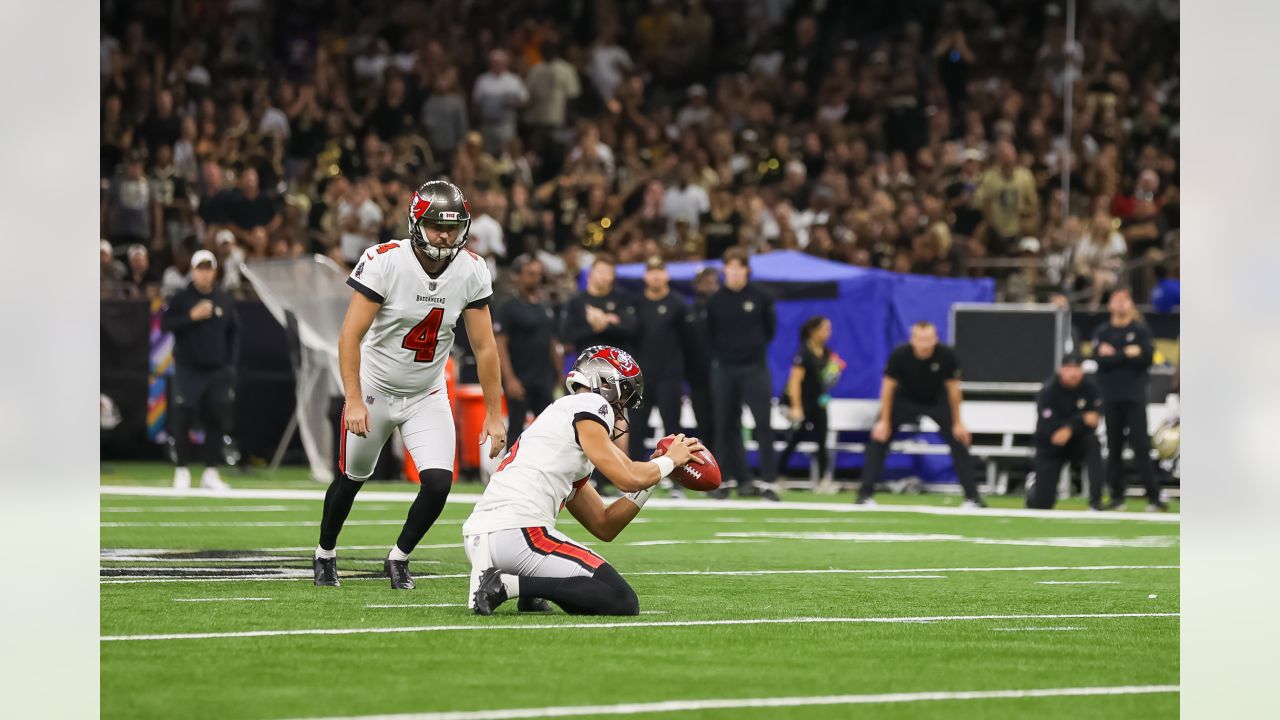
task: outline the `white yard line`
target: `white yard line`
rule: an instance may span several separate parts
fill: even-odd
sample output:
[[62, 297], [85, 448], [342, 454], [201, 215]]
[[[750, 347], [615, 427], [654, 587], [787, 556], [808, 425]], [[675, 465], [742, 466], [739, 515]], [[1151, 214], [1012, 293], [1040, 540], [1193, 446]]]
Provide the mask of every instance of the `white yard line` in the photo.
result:
[[717, 532], [716, 536], [722, 538], [805, 540], [832, 542], [883, 543], [906, 542], [950, 542], [989, 545], [1084, 548], [1162, 548], [1175, 546], [1179, 539], [1174, 536], [1146, 536], [1134, 538], [1092, 537], [993, 538], [968, 536], [955, 534], [827, 531], [823, 532], [788, 531], [755, 531], [751, 532]]
[[256, 601], [272, 601], [274, 598], [258, 597], [220, 597], [216, 598], [174, 598], [173, 602], [214, 602], [237, 601], [249, 602]]
[[[1010, 517], [1099, 521], [1098, 513], [1089, 511], [1006, 509], [994, 508], [972, 509], [926, 505], [882, 505], [874, 507], [859, 506], [848, 503], [791, 502], [765, 503], [757, 501], [729, 500], [651, 498], [646, 506], [652, 508], [717, 511], [739, 510], [787, 511], [792, 510], [821, 511], [837, 513], [912, 513], [934, 515], [993, 517]], [[325, 490], [237, 488], [224, 491], [212, 491], [196, 489], [180, 490], [169, 487], [119, 486], [100, 485], [100, 494], [122, 496], [179, 497], [284, 500], [323, 500]], [[1170, 513], [1109, 512], [1107, 520], [1123, 520], [1139, 522], [1180, 523], [1180, 514]], [[413, 501], [417, 491], [378, 491], [370, 489], [361, 493], [361, 499], [380, 501]], [[476, 504], [482, 495], [467, 493], [452, 493], [448, 499], [451, 504]]]
[[466, 631], [541, 631], [575, 629], [637, 629], [681, 627], [805, 624], [905, 624], [997, 620], [1097, 619], [1180, 618], [1180, 613], [1165, 613], [1053, 614], [1026, 614], [902, 617], [805, 617], [643, 622], [628, 621], [616, 622], [497, 625], [457, 625], [372, 628], [368, 627], [354, 628], [269, 630], [233, 632], [192, 633], [110, 636], [101, 637], [102, 642], [136, 641], [191, 640], [283, 636], [373, 634]]
[[101, 513], [187, 513], [228, 512], [275, 512], [298, 511], [314, 511], [311, 507], [274, 505], [264, 506], [247, 506], [219, 505], [213, 506], [203, 505], [201, 506], [159, 506], [153, 507], [137, 506], [122, 507], [106, 506], [101, 508]]
[[[294, 547], [256, 548], [250, 551], [265, 552], [311, 552], [315, 550], [315, 546], [296, 546]], [[383, 544], [379, 545], [342, 545], [338, 546], [339, 551], [360, 550], [384, 550], [389, 549], [390, 545]], [[419, 544], [415, 550], [463, 548], [463, 543], [446, 543], [442, 544]], [[168, 549], [160, 552], [173, 552]]]
[[[894, 573], [1019, 572], [1077, 572], [1143, 570], [1179, 570], [1179, 565], [1101, 565], [1097, 566], [1035, 566], [1013, 567], [959, 567], [937, 568], [881, 569], [815, 569], [708, 571], [642, 571], [625, 573], [629, 576], [739, 576], [833, 574], [851, 574], [864, 575]], [[262, 574], [238, 577], [198, 578], [183, 578], [140, 576], [119, 576], [103, 578], [101, 584], [250, 581], [310, 579], [314, 576], [310, 572], [298, 570], [294, 576]], [[464, 574], [434, 574], [417, 578], [421, 580], [452, 579], [470, 577]], [[343, 578], [350, 581], [371, 580], [386, 580], [381, 578]]]
[[[916, 692], [759, 698], [733, 698], [669, 701], [604, 705], [588, 705], [469, 711], [431, 712], [348, 717], [343, 720], [516, 720], [535, 718], [598, 715], [623, 715], [729, 709], [909, 703], [918, 702], [1101, 696], [1179, 693], [1179, 685], [1146, 685], [966, 691]], [[340, 720], [335, 718], [313, 720]]]
[[1067, 627], [1024, 627], [1002, 628], [992, 628], [992, 631], [999, 632], [1027, 632], [1050, 631], [1080, 631], [1088, 629], [1083, 627], [1065, 626]]
[[1086, 585], [1109, 584], [1120, 584], [1120, 581], [1094, 581], [1038, 581], [1037, 584], [1054, 585]]
[[367, 605], [364, 607], [379, 607], [379, 609], [388, 609], [388, 607], [466, 607], [468, 603], [462, 602], [409, 602], [402, 605]]
[[865, 579], [871, 580], [894, 579], [944, 579], [947, 577], [943, 575], [868, 575]]
[[[305, 520], [303, 521], [264, 521], [260, 522], [238, 521], [188, 522], [174, 521], [101, 522], [99, 527], [260, 527], [318, 527], [318, 520]], [[347, 520], [343, 526], [362, 526], [403, 525], [405, 521], [401, 519], [385, 519], [383, 520]], [[459, 519], [444, 519], [435, 521], [434, 525], [461, 525], [466, 521]]]

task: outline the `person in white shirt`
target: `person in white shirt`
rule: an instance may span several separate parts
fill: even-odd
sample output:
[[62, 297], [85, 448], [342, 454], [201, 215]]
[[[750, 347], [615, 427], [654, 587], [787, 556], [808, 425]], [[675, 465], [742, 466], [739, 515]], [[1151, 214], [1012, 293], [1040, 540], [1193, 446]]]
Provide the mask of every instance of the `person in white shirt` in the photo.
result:
[[498, 192], [482, 193], [483, 202], [477, 209], [479, 214], [473, 222], [470, 231], [470, 246], [473, 251], [485, 258], [490, 264], [490, 268], [492, 272], [494, 259], [505, 257], [507, 252], [502, 225], [495, 217], [501, 215], [505, 198]]
[[680, 181], [666, 190], [663, 206], [668, 222], [669, 231], [673, 231], [677, 222], [682, 220], [689, 223], [691, 230], [698, 230], [701, 216], [710, 210], [709, 198], [704, 188], [693, 182], [696, 176], [696, 170], [691, 162], [685, 161], [680, 164]]
[[473, 90], [473, 101], [476, 106], [485, 151], [496, 156], [501, 153], [505, 143], [516, 136], [518, 110], [529, 100], [528, 90], [519, 76], [509, 71], [509, 57], [505, 50], [495, 49], [489, 54], [489, 71], [477, 78]]
[[352, 185], [347, 195], [339, 203], [336, 213], [338, 224], [341, 231], [339, 243], [343, 257], [348, 264], [354, 266], [359, 260], [362, 250], [376, 242], [383, 219], [383, 211], [372, 198], [367, 184], [362, 181]]
[[[559, 511], [565, 509], [600, 541], [611, 542], [637, 515], [660, 480], [689, 461], [704, 462], [692, 454], [704, 449], [697, 439], [677, 435], [665, 454], [644, 462], [633, 462], [612, 441], [626, 431], [624, 410], [638, 408], [643, 401], [643, 372], [627, 352], [600, 344], [583, 350], [565, 379], [569, 394], [549, 405], [522, 434], [494, 474], [463, 528], [464, 548], [472, 566], [467, 605], [478, 615], [489, 615], [504, 601], [519, 597], [519, 610], [541, 610], [549, 600], [571, 615], [635, 615], [640, 612], [637, 594], [605, 559], [554, 530]], [[626, 495], [607, 505], [588, 480], [597, 468]]]
[[327, 491], [313, 567], [316, 586], [339, 586], [335, 543], [363, 481], [372, 475], [379, 456], [392, 431], [399, 429], [406, 450], [418, 470], [421, 485], [396, 543], [390, 549], [384, 567], [394, 589], [414, 588], [407, 557], [438, 518], [452, 486], [456, 439], [454, 417], [446, 390], [445, 365], [453, 344], [455, 324], [462, 318], [475, 357], [486, 410], [480, 442], [491, 439], [490, 457], [496, 457], [505, 443], [506, 429], [502, 416], [499, 360], [489, 307], [492, 294], [491, 274], [484, 260], [464, 248], [471, 219], [469, 206], [459, 187], [443, 179], [427, 182], [414, 194], [409, 207], [410, 238], [371, 246], [361, 254], [347, 281], [354, 291], [339, 337], [339, 363], [346, 399], [341, 420], [343, 433], [339, 451], [339, 473]]

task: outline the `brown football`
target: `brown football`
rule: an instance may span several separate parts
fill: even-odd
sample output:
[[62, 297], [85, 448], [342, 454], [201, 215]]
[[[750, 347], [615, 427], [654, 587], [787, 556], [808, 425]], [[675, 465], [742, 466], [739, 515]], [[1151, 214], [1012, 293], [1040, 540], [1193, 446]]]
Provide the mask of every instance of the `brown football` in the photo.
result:
[[[695, 457], [702, 459], [703, 463], [692, 461], [685, 465], [678, 467], [671, 473], [670, 477], [687, 489], [705, 492], [719, 489], [722, 480], [720, 470], [717, 462], [709, 450], [702, 450], [695, 453]], [[656, 446], [658, 456], [665, 454], [675, 436], [668, 436], [661, 439]]]

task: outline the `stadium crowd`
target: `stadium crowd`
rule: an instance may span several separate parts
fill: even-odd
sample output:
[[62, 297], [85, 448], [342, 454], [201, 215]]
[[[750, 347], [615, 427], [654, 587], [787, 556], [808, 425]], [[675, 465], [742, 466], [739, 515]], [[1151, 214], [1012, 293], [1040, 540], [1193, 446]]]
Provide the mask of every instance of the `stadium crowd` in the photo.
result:
[[[619, 260], [720, 258], [731, 247], [757, 252], [786, 248], [857, 265], [944, 276], [996, 275], [1004, 300], [1042, 299], [1058, 291], [1096, 307], [1114, 286], [1131, 285], [1142, 302], [1156, 279], [1177, 271], [1179, 103], [1176, 5], [1133, 0], [1083, 1], [1074, 42], [1067, 42], [1063, 6], [1010, 0], [866, 4], [786, 0], [654, 0], [642, 3], [499, 0], [349, 3], [338, 0], [185, 0], [174, 3], [103, 3], [101, 44], [102, 293], [107, 297], [167, 295], [186, 285], [195, 249], [215, 252], [224, 290], [245, 294], [234, 259], [324, 254], [346, 267], [368, 244], [406, 236], [406, 207], [417, 185], [445, 175], [465, 189], [473, 213], [470, 248], [501, 269], [523, 254], [541, 259], [553, 300], [566, 302], [593, 256], [606, 250]], [[1062, 108], [1068, 84], [1073, 90], [1069, 133]], [[1070, 201], [1062, 201], [1062, 174], [1070, 175]]]

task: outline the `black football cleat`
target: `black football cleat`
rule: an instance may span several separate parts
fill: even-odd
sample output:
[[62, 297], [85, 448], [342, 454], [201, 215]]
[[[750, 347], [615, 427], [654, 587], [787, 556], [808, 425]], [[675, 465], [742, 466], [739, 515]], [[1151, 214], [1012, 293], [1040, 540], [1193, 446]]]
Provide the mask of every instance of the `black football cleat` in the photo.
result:
[[771, 488], [766, 488], [760, 491], [759, 495], [763, 501], [770, 502], [780, 502], [781, 498], [777, 492]]
[[553, 608], [545, 599], [534, 597], [530, 597], [521, 595], [517, 600], [517, 610], [522, 613], [542, 613], [553, 612]]
[[1125, 499], [1121, 498], [1119, 499], [1113, 499], [1105, 506], [1105, 510], [1110, 511], [1122, 511], [1126, 510], [1127, 503]]
[[728, 499], [729, 495], [729, 488], [722, 486], [706, 494], [712, 499], [723, 500]]
[[500, 605], [508, 599], [506, 589], [501, 580], [500, 573], [497, 568], [491, 567], [482, 573], [475, 593], [473, 597], [473, 612], [478, 615], [489, 616]]
[[412, 579], [408, 569], [409, 560], [393, 560], [389, 559], [384, 559], [384, 572], [390, 579], [392, 589], [405, 590], [410, 590], [416, 587]]
[[323, 558], [313, 557], [314, 582], [315, 586], [320, 586], [339, 587], [340, 585], [336, 564], [336, 558]]

